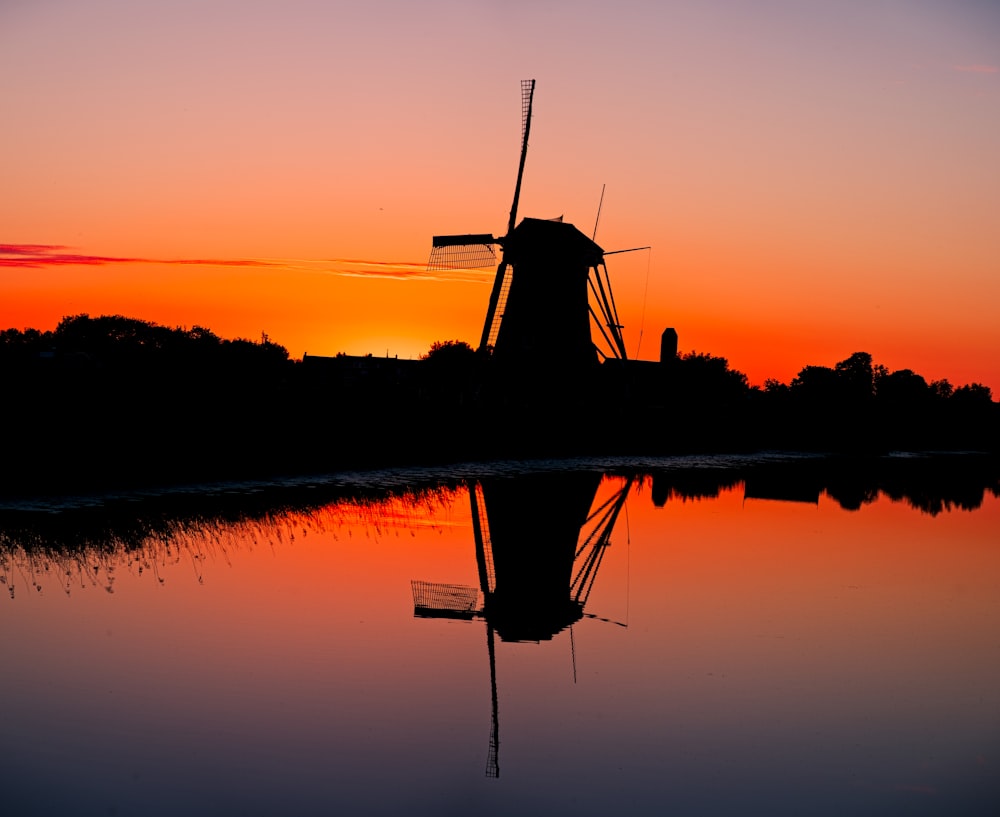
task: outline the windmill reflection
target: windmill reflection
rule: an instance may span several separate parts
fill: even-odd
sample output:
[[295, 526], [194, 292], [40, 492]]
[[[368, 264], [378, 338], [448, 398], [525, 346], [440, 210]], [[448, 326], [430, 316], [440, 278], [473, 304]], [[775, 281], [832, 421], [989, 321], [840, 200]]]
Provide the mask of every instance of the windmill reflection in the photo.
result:
[[584, 617], [598, 618], [584, 610], [634, 478], [629, 476], [610, 497], [594, 507], [602, 474], [579, 472], [563, 472], [476, 481], [468, 485], [480, 587], [412, 580], [415, 617], [462, 619], [480, 618], [485, 620], [491, 680], [492, 708], [490, 747], [485, 774], [499, 777], [499, 744], [495, 636], [507, 642], [546, 641]]

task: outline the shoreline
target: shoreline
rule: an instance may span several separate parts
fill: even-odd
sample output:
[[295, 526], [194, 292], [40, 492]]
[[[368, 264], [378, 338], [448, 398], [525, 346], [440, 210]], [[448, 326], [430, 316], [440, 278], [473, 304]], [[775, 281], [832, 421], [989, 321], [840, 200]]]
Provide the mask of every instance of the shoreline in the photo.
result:
[[742, 452], [636, 456], [612, 455], [470, 460], [424, 464], [401, 464], [243, 478], [198, 479], [111, 487], [94, 486], [65, 492], [26, 491], [0, 492], [0, 518], [7, 515], [72, 512], [149, 502], [210, 504], [216, 500], [246, 500], [252, 505], [258, 500], [309, 504], [356, 496], [379, 496], [456, 487], [480, 480], [510, 479], [542, 473], [584, 471], [623, 476], [634, 475], [664, 479], [684, 490], [726, 485], [751, 479], [778, 477], [799, 488], [825, 490], [828, 483], [877, 486], [889, 481], [936, 485], [938, 490], [968, 482], [981, 483], [984, 489], [1000, 493], [1000, 455], [981, 451], [896, 451], [879, 454], [840, 454], [825, 452], [765, 450], [754, 452]]

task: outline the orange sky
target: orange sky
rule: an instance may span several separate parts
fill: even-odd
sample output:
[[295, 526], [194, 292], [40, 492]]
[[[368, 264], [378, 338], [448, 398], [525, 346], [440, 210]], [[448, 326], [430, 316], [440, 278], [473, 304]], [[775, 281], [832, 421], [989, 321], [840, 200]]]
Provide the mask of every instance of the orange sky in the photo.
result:
[[725, 356], [756, 384], [771, 376], [787, 381], [805, 364], [830, 365], [862, 349], [890, 368], [911, 368], [931, 379], [984, 383], [1000, 394], [1000, 232], [995, 223], [1000, 203], [1000, 7], [965, 0], [949, 3], [796, 2], [620, 3], [471, 4], [380, 2], [362, 4], [179, 2], [4, 3], [0, 13], [0, 101], [6, 116], [0, 139], [0, 251], [0, 327], [52, 328], [64, 314], [122, 313], [171, 325], [204, 325], [225, 336], [270, 337], [292, 352], [421, 355], [435, 339], [478, 341], [491, 275], [427, 276], [422, 272], [434, 233], [503, 231], [513, 189], [520, 132], [519, 79], [535, 76], [538, 85], [520, 214], [564, 218], [591, 234], [602, 184], [608, 185], [596, 240], [608, 250], [652, 244], [652, 251], [608, 258], [629, 352], [654, 358], [663, 327], [677, 327], [681, 348]]

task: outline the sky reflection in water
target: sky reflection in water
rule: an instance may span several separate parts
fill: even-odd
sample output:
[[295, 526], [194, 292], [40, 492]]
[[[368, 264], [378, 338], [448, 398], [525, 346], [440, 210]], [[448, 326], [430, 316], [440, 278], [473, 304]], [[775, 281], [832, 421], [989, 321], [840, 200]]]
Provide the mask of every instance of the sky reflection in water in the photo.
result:
[[[1000, 501], [988, 490], [979, 509], [926, 513], [883, 496], [849, 513], [822, 491], [815, 503], [754, 499], [742, 483], [684, 493], [644, 479], [551, 474], [526, 480], [485, 479], [476, 492], [489, 517], [482, 552], [495, 562], [495, 593], [479, 594], [471, 620], [414, 615], [413, 580], [481, 588], [469, 491], [460, 483], [424, 493], [335, 502], [222, 522], [203, 515], [135, 527], [127, 539], [95, 541], [85, 550], [0, 537], [7, 593], [0, 621], [6, 658], [0, 689], [7, 705], [1, 737], [4, 809], [13, 814], [307, 814], [311, 813], [410, 814], [718, 814], [754, 809], [768, 814], [992, 814], [1000, 801]], [[572, 615], [573, 548], [601, 519], [583, 520], [628, 488], [585, 606]], [[516, 607], [518, 599], [533, 599], [532, 630]], [[490, 763], [491, 731], [497, 728], [497, 764]], [[560, 614], [576, 622], [559, 630]]]

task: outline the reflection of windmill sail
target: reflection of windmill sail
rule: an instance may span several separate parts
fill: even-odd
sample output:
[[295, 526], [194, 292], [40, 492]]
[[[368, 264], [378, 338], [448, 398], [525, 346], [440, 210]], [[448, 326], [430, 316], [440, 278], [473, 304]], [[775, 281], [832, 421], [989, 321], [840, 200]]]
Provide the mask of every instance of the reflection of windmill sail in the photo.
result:
[[[481, 483], [469, 484], [469, 491], [477, 564], [481, 588], [484, 599], [495, 590], [495, 575], [493, 562], [492, 545], [489, 538], [488, 520], [485, 515], [485, 501], [481, 498], [482, 488]], [[487, 637], [491, 683], [491, 729], [486, 771], [487, 777], [499, 777], [499, 741], [498, 696], [496, 680], [496, 667], [494, 629], [487, 619]]]
[[411, 581], [415, 616], [428, 618], [485, 619], [491, 683], [491, 729], [486, 775], [499, 777], [499, 733], [495, 635], [506, 641], [546, 641], [581, 618], [617, 520], [634, 480], [629, 478], [612, 496], [590, 512], [602, 476], [581, 472], [535, 475], [482, 481], [468, 485], [480, 587], [417, 581]]
[[472, 520], [476, 549], [477, 566], [479, 571], [480, 585], [484, 596], [495, 591], [495, 576], [492, 551], [492, 544], [489, 539], [489, 532], [488, 521], [485, 515], [485, 502], [482, 496], [482, 486], [478, 482], [469, 486]]
[[593, 529], [582, 541], [576, 553], [576, 561], [581, 563], [573, 579], [571, 589], [573, 599], [580, 604], [581, 610], [585, 607], [601, 564], [607, 549], [610, 545], [610, 537], [634, 481], [634, 477], [629, 477], [618, 491], [591, 514], [587, 521], [595, 523]]
[[411, 586], [413, 596], [415, 616], [428, 618], [471, 619], [482, 615], [482, 605], [480, 593], [476, 588], [462, 585], [435, 583], [413, 580]]
[[491, 727], [489, 747], [486, 768], [486, 776], [499, 778], [499, 730], [498, 707], [498, 692], [496, 678], [496, 667], [494, 631], [491, 625], [487, 624], [487, 643], [490, 667], [491, 687]]

